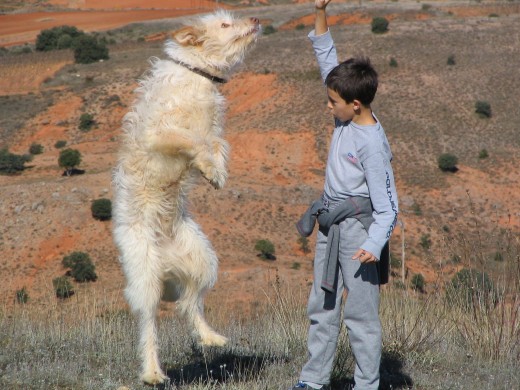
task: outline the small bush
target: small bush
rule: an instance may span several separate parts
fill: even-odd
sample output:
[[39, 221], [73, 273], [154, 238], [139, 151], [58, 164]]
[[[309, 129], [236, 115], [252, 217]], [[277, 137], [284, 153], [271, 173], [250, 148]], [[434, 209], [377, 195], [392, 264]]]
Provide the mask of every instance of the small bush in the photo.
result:
[[95, 121], [92, 115], [88, 113], [85, 113], [80, 116], [79, 125], [79, 129], [82, 131], [89, 131], [95, 123]]
[[11, 175], [15, 174], [24, 170], [25, 168], [25, 163], [29, 161], [27, 157], [21, 155], [17, 155], [9, 152], [8, 149], [0, 149], [0, 174]]
[[102, 221], [106, 221], [111, 219], [112, 215], [112, 210], [111, 199], [101, 198], [92, 201], [91, 208], [91, 212], [94, 219]]
[[292, 266], [291, 264], [291, 269], [298, 270], [301, 268], [301, 264], [298, 262], [293, 262]]
[[415, 215], [420, 216], [422, 215], [422, 210], [419, 204], [414, 201], [414, 202], [411, 207], [412, 207], [412, 210]]
[[74, 294], [74, 290], [72, 285], [69, 280], [67, 276], [56, 277], [52, 282], [57, 297], [61, 299], [65, 299], [68, 298]]
[[388, 31], [388, 29], [389, 23], [387, 19], [383, 17], [376, 17], [372, 19], [371, 26], [371, 31], [376, 34], [382, 34]]
[[28, 302], [29, 296], [27, 291], [25, 287], [24, 287], [21, 289], [16, 291], [16, 301], [21, 304], [24, 304]]
[[392, 253], [390, 253], [390, 267], [393, 269], [400, 269], [402, 266], [402, 262], [401, 258]]
[[469, 269], [465, 268], [455, 274], [446, 290], [446, 298], [451, 305], [455, 304], [467, 310], [474, 307], [488, 309], [494, 306], [498, 298], [498, 294], [492, 281], [487, 274], [473, 269]]
[[108, 49], [104, 43], [98, 41], [95, 37], [88, 35], [80, 36], [75, 43], [74, 54], [75, 62], [82, 64], [87, 64], [95, 62], [102, 60], [109, 59], [109, 54]]
[[73, 26], [68, 26], [64, 25], [41, 31], [36, 39], [35, 48], [38, 51], [47, 51], [71, 48], [76, 40], [81, 36], [86, 34]]
[[260, 252], [259, 256], [263, 259], [268, 260], [274, 260], [277, 258], [274, 256], [275, 250], [275, 248], [273, 243], [266, 239], [261, 239], [263, 240], [258, 240], [255, 245], [254, 249]]
[[57, 141], [54, 145], [55, 148], [60, 149], [66, 146], [67, 142], [64, 140], [61, 140]]
[[264, 35], [267, 35], [275, 33], [277, 31], [272, 25], [268, 25], [264, 27], [262, 32], [263, 32]]
[[68, 148], [60, 152], [58, 162], [60, 167], [66, 168], [66, 175], [70, 175], [73, 168], [77, 166], [81, 163], [81, 153], [77, 150]]
[[393, 57], [392, 57], [389, 62], [389, 66], [392, 67], [398, 67], [398, 65], [397, 60]]
[[31, 144], [29, 149], [29, 153], [33, 155], [37, 155], [43, 153], [44, 148], [43, 147], [41, 144], [40, 144], [35, 143]]
[[456, 166], [458, 162], [458, 158], [452, 154], [448, 153], [443, 153], [445, 154], [441, 154], [438, 158], [438, 167], [443, 171], [455, 172], [459, 169]]
[[456, 64], [455, 57], [453, 54], [451, 55], [449, 55], [447, 61], [447, 65], [448, 65], [452, 66]]
[[70, 268], [70, 274], [77, 282], [97, 281], [97, 275], [95, 272], [95, 267], [91, 260], [89, 254], [82, 252], [74, 252], [69, 255], [64, 257], [62, 260], [62, 265], [66, 268]]
[[481, 149], [483, 150], [480, 150], [478, 157], [480, 159], [484, 159], [489, 157], [488, 151], [485, 149]]
[[298, 242], [303, 253], [307, 254], [311, 252], [311, 250], [309, 247], [309, 241], [307, 237], [301, 236], [298, 238]]
[[416, 274], [412, 277], [411, 282], [411, 287], [415, 290], [419, 290], [420, 292], [424, 292], [425, 282], [425, 280], [422, 274]]
[[481, 117], [486, 118], [490, 118], [492, 115], [491, 108], [490, 104], [486, 101], [477, 101], [475, 104], [475, 112]]
[[295, 28], [297, 30], [301, 30], [305, 29], [305, 25], [301, 23], [300, 23], [296, 25]]
[[421, 236], [420, 240], [420, 244], [423, 249], [428, 250], [431, 248], [432, 242], [429, 234], [425, 234]]

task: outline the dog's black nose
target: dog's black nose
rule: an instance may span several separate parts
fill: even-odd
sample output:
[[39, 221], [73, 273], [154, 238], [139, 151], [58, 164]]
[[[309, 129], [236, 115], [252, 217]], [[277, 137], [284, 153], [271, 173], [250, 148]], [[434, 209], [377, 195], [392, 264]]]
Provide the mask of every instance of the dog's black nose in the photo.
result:
[[259, 24], [259, 19], [255, 17], [251, 17], [250, 20], [255, 24]]

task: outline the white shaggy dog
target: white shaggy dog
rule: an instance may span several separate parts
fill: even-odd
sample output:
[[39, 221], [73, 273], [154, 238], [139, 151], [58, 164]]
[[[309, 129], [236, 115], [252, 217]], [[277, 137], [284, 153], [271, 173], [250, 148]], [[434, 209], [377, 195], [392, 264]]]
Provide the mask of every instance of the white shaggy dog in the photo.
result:
[[193, 23], [173, 32], [165, 46], [166, 60], [152, 59], [152, 67], [137, 89], [137, 99], [131, 111], [124, 116], [122, 142], [118, 163], [113, 175], [114, 197], [114, 239], [120, 252], [120, 259], [127, 281], [125, 296], [131, 308], [139, 317], [142, 370], [141, 379], [148, 384], [162, 383], [166, 378], [159, 364], [156, 325], [156, 312], [161, 298], [177, 301], [177, 307], [191, 322], [203, 345], [223, 346], [228, 340], [215, 332], [206, 322], [203, 316], [203, 298], [206, 291], [214, 285], [217, 275], [218, 259], [210, 243], [186, 210], [187, 194], [201, 173], [217, 190], [223, 186], [227, 177], [228, 144], [223, 137], [224, 98], [217, 89], [216, 84], [223, 82], [233, 68], [242, 61], [247, 50], [259, 35], [260, 26], [257, 18], [238, 19], [224, 10], [197, 18]]

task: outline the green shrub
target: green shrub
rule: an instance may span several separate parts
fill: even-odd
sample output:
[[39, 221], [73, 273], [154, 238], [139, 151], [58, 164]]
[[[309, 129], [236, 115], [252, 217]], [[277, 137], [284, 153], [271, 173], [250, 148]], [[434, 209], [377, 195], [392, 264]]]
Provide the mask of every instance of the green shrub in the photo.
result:
[[486, 101], [477, 101], [475, 104], [475, 111], [479, 116], [484, 118], [488, 118], [492, 116], [491, 108], [490, 104]]
[[414, 274], [411, 280], [411, 286], [414, 290], [418, 290], [422, 292], [424, 292], [425, 280], [422, 274]]
[[448, 65], [452, 66], [456, 64], [455, 57], [453, 54], [451, 55], [449, 55], [447, 61], [447, 65]]
[[298, 23], [295, 27], [296, 30], [301, 30], [305, 29], [305, 25], [301, 23], [299, 25]]
[[59, 149], [65, 147], [67, 143], [65, 140], [58, 140], [54, 145], [55, 148]]
[[293, 262], [292, 266], [291, 264], [291, 269], [298, 270], [301, 268], [301, 264], [298, 262]]
[[74, 45], [74, 57], [76, 63], [85, 64], [96, 62], [100, 60], [104, 60], [109, 58], [109, 53], [108, 49], [105, 44], [100, 42], [94, 37], [90, 35], [85, 35], [78, 38]]
[[423, 249], [428, 250], [431, 248], [432, 242], [429, 234], [425, 234], [421, 236], [420, 240], [420, 244]]
[[27, 291], [25, 287], [23, 287], [23, 288], [16, 291], [16, 301], [21, 304], [24, 304], [28, 302], [29, 296]]
[[28, 160], [28, 158], [24, 156], [11, 153], [6, 149], [0, 149], [0, 174], [11, 175], [15, 174], [25, 169], [25, 164]]
[[260, 252], [259, 256], [263, 259], [270, 260], [274, 260], [277, 258], [274, 256], [275, 250], [275, 248], [273, 243], [266, 239], [261, 239], [263, 240], [258, 240], [255, 245], [254, 249]]
[[110, 220], [112, 216], [112, 210], [111, 199], [101, 198], [92, 201], [91, 208], [91, 212], [94, 219], [102, 221]]
[[309, 241], [307, 237], [301, 236], [298, 238], [298, 242], [300, 246], [300, 248], [303, 252], [303, 253], [307, 254], [311, 252], [311, 250], [309, 247]]
[[79, 125], [79, 129], [82, 131], [89, 131], [95, 123], [95, 121], [92, 115], [88, 113], [84, 113], [80, 116]]
[[371, 30], [373, 33], [380, 34], [387, 32], [388, 30], [389, 23], [387, 19], [383, 17], [376, 17], [372, 19], [371, 26]]
[[72, 285], [69, 280], [67, 276], [56, 277], [52, 282], [57, 297], [61, 299], [63, 299], [68, 298], [74, 294], [74, 290]]
[[479, 159], [484, 159], [489, 157], [488, 151], [486, 149], [482, 149], [481, 151], [480, 149], [479, 155]]
[[420, 216], [422, 215], [422, 210], [419, 204], [414, 201], [414, 202], [411, 207], [412, 207], [412, 210], [415, 215]]
[[392, 253], [390, 253], [390, 267], [394, 269], [399, 268], [399, 270], [402, 266], [402, 262], [401, 258]]
[[272, 25], [268, 25], [263, 28], [263, 34], [266, 35], [272, 34], [276, 32], [277, 31]]
[[487, 274], [473, 269], [466, 268], [459, 271], [452, 279], [446, 289], [446, 298], [451, 305], [457, 305], [465, 309], [469, 309], [473, 307], [484, 308], [488, 309], [494, 306], [498, 298], [498, 294], [492, 281]]
[[77, 282], [95, 281], [97, 280], [97, 276], [95, 272], [95, 267], [90, 258], [89, 254], [82, 252], [74, 252], [69, 255], [64, 257], [62, 260], [62, 265], [66, 268], [70, 268], [70, 274]]
[[35, 48], [38, 51], [49, 51], [53, 50], [71, 48], [77, 39], [86, 34], [73, 26], [68, 26], [64, 25], [41, 31], [36, 39]]
[[393, 57], [392, 57], [389, 62], [389, 66], [392, 67], [398, 67], [398, 65], [397, 60]]
[[443, 171], [455, 172], [459, 169], [456, 166], [458, 162], [458, 158], [452, 154], [448, 153], [443, 153], [445, 154], [441, 154], [438, 158], [438, 167]]
[[66, 175], [70, 175], [72, 170], [81, 163], [81, 153], [77, 150], [68, 148], [60, 152], [58, 162], [60, 167], [66, 168]]
[[43, 153], [44, 148], [43, 147], [41, 144], [33, 143], [30, 145], [29, 152], [29, 153], [33, 155], [37, 155]]

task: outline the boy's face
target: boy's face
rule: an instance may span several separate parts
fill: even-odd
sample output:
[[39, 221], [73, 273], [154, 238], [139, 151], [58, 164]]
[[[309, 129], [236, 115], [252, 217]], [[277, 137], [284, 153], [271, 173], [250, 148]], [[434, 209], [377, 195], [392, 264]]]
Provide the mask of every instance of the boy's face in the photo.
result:
[[343, 122], [347, 121], [352, 120], [357, 110], [359, 110], [360, 105], [357, 99], [350, 103], [347, 103], [344, 99], [340, 97], [338, 93], [331, 89], [327, 87], [328, 98], [328, 102], [327, 106], [335, 118]]

